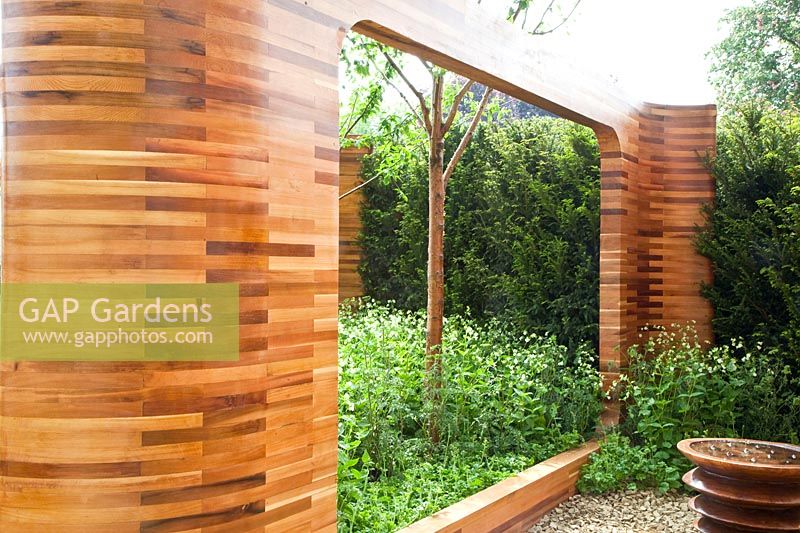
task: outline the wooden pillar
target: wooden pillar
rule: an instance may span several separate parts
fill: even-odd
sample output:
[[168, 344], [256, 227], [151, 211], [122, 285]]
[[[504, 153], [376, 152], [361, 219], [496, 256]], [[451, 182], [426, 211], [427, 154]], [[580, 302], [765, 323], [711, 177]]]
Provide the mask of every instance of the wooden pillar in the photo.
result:
[[640, 231], [648, 246], [640, 258], [639, 269], [644, 274], [639, 296], [641, 299], [639, 321], [669, 329], [676, 325], [693, 324], [701, 341], [712, 340], [711, 321], [713, 311], [709, 301], [702, 297], [699, 290], [700, 283], [711, 283], [711, 267], [709, 261], [697, 253], [694, 242], [697, 226], [704, 223], [701, 207], [714, 202], [715, 182], [708, 172], [705, 159], [716, 148], [716, 106], [671, 106], [647, 104], [642, 109], [639, 141], [641, 158], [640, 163], [643, 179], [647, 184], [647, 192], [641, 196], [646, 202], [647, 218]]
[[[364, 295], [361, 277], [358, 270], [361, 259], [361, 251], [357, 241], [362, 228], [361, 221], [361, 211], [364, 194], [360, 189], [339, 200], [339, 303], [346, 299]], [[340, 159], [339, 193], [341, 195], [353, 190], [363, 183], [361, 172], [363, 158], [370, 150], [366, 148], [350, 147], [341, 150]]]

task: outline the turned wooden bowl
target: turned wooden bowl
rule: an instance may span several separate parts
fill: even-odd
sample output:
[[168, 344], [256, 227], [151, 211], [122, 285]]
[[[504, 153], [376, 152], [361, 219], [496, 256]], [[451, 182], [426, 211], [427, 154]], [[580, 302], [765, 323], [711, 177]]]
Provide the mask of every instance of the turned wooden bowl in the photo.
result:
[[690, 507], [702, 516], [695, 525], [698, 530], [707, 533], [749, 531], [763, 532], [800, 531], [800, 446], [764, 441], [736, 439], [690, 439], [679, 442], [678, 450], [698, 467], [683, 475], [683, 482], [701, 494], [690, 501]]

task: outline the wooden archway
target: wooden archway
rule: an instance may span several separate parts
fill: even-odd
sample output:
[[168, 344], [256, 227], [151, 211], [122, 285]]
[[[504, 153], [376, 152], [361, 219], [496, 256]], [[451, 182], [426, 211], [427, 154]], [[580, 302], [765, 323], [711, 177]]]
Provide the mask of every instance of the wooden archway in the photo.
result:
[[631, 101], [607, 84], [537, 47], [536, 41], [462, 0], [207, 0], [3, 1], [4, 135], [3, 282], [236, 282], [241, 284], [241, 359], [235, 363], [0, 363], [0, 527], [4, 532], [165, 531], [333, 531], [336, 517], [338, 54], [343, 35], [358, 23], [355, 29], [594, 129], [602, 148], [601, 366], [611, 379], [625, 363], [620, 350], [635, 340], [641, 325], [696, 320], [702, 335], [709, 336], [710, 309], [697, 290], [710, 271], [691, 245], [699, 204], [713, 199], [713, 184], [702, 165], [702, 155], [715, 144], [715, 107], [662, 106]]

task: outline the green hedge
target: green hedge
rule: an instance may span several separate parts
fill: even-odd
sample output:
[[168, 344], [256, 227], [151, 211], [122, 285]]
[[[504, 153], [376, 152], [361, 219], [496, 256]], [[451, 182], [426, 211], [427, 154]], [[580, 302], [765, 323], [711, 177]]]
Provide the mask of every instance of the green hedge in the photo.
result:
[[[446, 314], [470, 314], [476, 318], [501, 317], [519, 330], [545, 335], [552, 334], [572, 349], [587, 340], [596, 346], [598, 339], [599, 278], [599, 147], [592, 131], [562, 119], [540, 117], [482, 125], [449, 183], [446, 213]], [[423, 153], [412, 164], [406, 165], [390, 184], [377, 180], [366, 188], [361, 243], [364, 254], [360, 270], [367, 294], [381, 300], [394, 300], [400, 307], [417, 310], [425, 307], [427, 250], [427, 170]], [[380, 154], [366, 159], [363, 176], [369, 180], [381, 166]]]
[[714, 329], [719, 340], [743, 337], [748, 349], [772, 353], [793, 364], [796, 373], [800, 374], [800, 116], [795, 112], [780, 112], [751, 107], [736, 112], [722, 121], [718, 141], [718, 154], [711, 164], [717, 183], [716, 209], [706, 211], [708, 224], [698, 240], [698, 249], [712, 261], [714, 269], [714, 283], [704, 289], [715, 308]]

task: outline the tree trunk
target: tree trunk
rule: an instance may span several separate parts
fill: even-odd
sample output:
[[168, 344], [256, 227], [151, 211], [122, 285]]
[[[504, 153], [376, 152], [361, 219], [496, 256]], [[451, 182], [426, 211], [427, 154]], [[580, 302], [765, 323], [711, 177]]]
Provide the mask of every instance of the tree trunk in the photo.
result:
[[441, 351], [444, 304], [444, 226], [445, 193], [443, 176], [444, 142], [440, 139], [431, 143], [429, 174], [430, 183], [429, 190], [429, 226], [427, 279], [428, 283], [427, 304], [427, 333], [426, 352], [428, 356], [428, 369], [434, 368], [441, 355]]
[[441, 348], [443, 332], [444, 297], [444, 246], [445, 203], [444, 162], [444, 135], [442, 117], [442, 78], [434, 78], [434, 88], [432, 100], [433, 116], [430, 143], [429, 172], [429, 228], [428, 249], [426, 365], [429, 397], [432, 409], [429, 424], [429, 431], [432, 442], [438, 443], [440, 439], [439, 422], [441, 378], [442, 369]]

